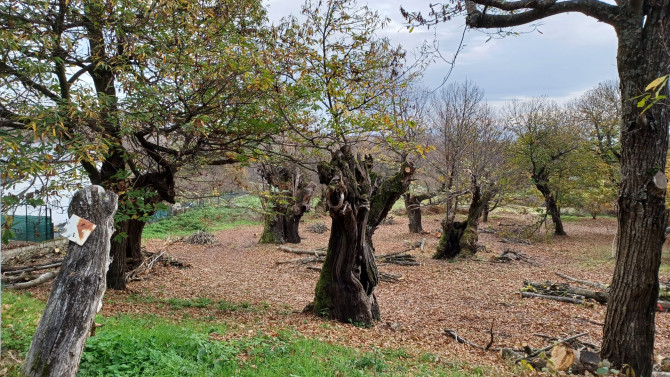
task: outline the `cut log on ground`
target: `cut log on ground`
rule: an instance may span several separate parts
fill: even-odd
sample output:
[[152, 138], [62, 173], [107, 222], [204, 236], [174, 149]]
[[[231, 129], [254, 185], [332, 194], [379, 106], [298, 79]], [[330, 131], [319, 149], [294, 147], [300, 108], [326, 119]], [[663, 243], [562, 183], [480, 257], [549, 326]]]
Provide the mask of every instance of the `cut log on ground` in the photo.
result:
[[110, 242], [114, 227], [114, 215], [117, 209], [118, 196], [112, 192], [106, 192], [101, 186], [90, 186], [74, 194], [69, 209], [69, 215], [76, 215], [97, 225], [83, 246], [73, 242], [69, 242], [67, 255], [58, 275], [53, 283], [45, 309], [36, 330], [24, 364], [24, 374], [33, 377], [74, 377], [78, 370], [80, 359], [96, 313], [101, 309], [103, 296], [106, 288], [106, 275], [110, 262]]
[[574, 350], [563, 344], [557, 344], [551, 348], [551, 354], [549, 366], [550, 365], [552, 369], [559, 371], [566, 371], [574, 364], [575, 360], [575, 354]]
[[292, 248], [287, 246], [278, 246], [278, 250], [289, 253], [298, 254], [310, 255], [319, 256], [325, 256], [326, 252], [322, 249], [308, 250]]
[[[524, 281], [524, 289], [522, 287], [521, 298], [540, 298], [576, 304], [584, 304], [589, 302], [586, 300], [592, 300], [604, 305], [608, 300], [608, 292], [596, 291], [589, 290], [584, 288], [571, 286], [567, 283], [545, 282], [541, 282]], [[661, 300], [657, 300], [657, 310], [661, 312], [666, 312], [670, 311], [670, 302]]]
[[540, 298], [557, 301], [576, 304], [583, 304], [586, 302], [581, 299], [571, 297], [555, 296], [545, 295], [528, 292], [521, 292], [521, 298]]
[[535, 282], [526, 280], [524, 283], [524, 289], [535, 293], [553, 296], [563, 296], [568, 297], [590, 299], [602, 304], [606, 304], [608, 299], [608, 294], [604, 292], [588, 290], [580, 287], [575, 287], [565, 283], [557, 283], [548, 281], [546, 282]]
[[3, 276], [1, 280], [2, 284], [11, 284], [21, 282], [25, 282], [33, 280], [39, 277], [40, 275], [39, 273], [35, 272], [23, 272], [17, 275], [13, 275]]
[[18, 290], [31, 288], [45, 283], [52, 280], [56, 277], [56, 273], [52, 271], [43, 274], [32, 280], [24, 282], [12, 284], [5, 285], [4, 288], [9, 289]]

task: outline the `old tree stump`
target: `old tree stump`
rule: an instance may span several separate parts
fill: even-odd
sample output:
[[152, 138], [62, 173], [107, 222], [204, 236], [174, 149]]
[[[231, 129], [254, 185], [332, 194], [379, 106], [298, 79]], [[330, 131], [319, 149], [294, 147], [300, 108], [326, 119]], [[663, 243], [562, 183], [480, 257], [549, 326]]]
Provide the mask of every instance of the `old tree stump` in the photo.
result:
[[27, 376], [56, 376], [60, 377], [76, 375], [83, 350], [96, 313], [100, 310], [106, 286], [106, 273], [110, 263], [110, 240], [113, 230], [113, 217], [117, 209], [118, 196], [111, 192], [106, 192], [101, 186], [90, 186], [75, 193], [69, 208], [69, 215], [76, 215], [93, 223], [96, 227], [82, 247], [71, 241], [68, 246], [68, 252], [60, 271], [53, 283], [46, 307], [38, 325], [24, 364], [24, 371]]

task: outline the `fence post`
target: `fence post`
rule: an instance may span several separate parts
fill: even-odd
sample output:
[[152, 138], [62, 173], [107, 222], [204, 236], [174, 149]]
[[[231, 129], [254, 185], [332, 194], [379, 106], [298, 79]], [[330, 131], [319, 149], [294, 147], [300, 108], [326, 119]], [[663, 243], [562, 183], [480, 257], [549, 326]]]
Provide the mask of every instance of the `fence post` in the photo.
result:
[[75, 193], [70, 205], [68, 215], [75, 214], [84, 219], [91, 221], [96, 227], [82, 247], [75, 242], [69, 241], [68, 251], [59, 273], [52, 285], [46, 307], [38, 325], [24, 364], [24, 371], [27, 376], [39, 377], [74, 377], [77, 372], [82, 352], [95, 316], [102, 306], [102, 299], [106, 286], [106, 274], [110, 261], [109, 253], [111, 244], [110, 240], [113, 230], [113, 217], [117, 209], [118, 196], [112, 192], [106, 192], [101, 186], [90, 186]]

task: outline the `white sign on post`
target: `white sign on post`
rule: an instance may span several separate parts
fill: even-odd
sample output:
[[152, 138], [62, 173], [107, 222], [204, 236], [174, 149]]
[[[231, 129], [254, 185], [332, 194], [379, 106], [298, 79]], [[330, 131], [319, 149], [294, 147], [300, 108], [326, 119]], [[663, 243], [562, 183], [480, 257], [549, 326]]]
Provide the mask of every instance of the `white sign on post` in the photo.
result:
[[65, 226], [65, 230], [60, 234], [69, 240], [74, 242], [81, 246], [84, 244], [92, 232], [96, 227], [96, 225], [87, 220], [80, 217], [76, 215], [72, 215], [69, 219]]

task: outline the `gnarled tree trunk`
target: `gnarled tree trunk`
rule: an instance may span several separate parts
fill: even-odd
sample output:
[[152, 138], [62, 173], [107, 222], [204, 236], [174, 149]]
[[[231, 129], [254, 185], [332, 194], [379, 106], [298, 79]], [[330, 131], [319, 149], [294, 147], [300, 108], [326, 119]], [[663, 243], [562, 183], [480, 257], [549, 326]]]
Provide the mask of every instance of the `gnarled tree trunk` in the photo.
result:
[[371, 181], [370, 174], [373, 163], [371, 156], [367, 156], [363, 159], [355, 155], [349, 146], [344, 146], [339, 150], [334, 152], [330, 163], [320, 163], [318, 167], [320, 182], [328, 185], [326, 196], [328, 210], [332, 219], [331, 233], [327, 253], [315, 291], [313, 310], [317, 315], [326, 316], [345, 322], [368, 326], [380, 318], [379, 305], [373, 292], [379, 281], [377, 267], [374, 259], [371, 235], [386, 216], [394, 203], [408, 187], [414, 168], [410, 165], [404, 164], [400, 173], [378, 186]]
[[490, 187], [482, 196], [481, 186], [475, 183], [472, 187], [472, 197], [466, 221], [461, 222], [453, 221], [443, 221], [443, 231], [438, 244], [437, 250], [433, 257], [435, 259], [444, 259], [453, 258], [459, 255], [466, 256], [471, 256], [475, 254], [477, 250], [478, 232], [479, 219], [483, 210], [490, 200], [496, 193], [495, 187]]
[[284, 166], [268, 165], [262, 165], [260, 172], [266, 182], [278, 192], [272, 192], [273, 197], [268, 197], [268, 211], [264, 218], [264, 229], [259, 241], [261, 243], [300, 243], [299, 224], [304, 213], [310, 211], [310, 203], [316, 186], [315, 182], [306, 183], [300, 170], [296, 166], [293, 171]]
[[110, 238], [113, 228], [113, 217], [117, 207], [117, 195], [98, 186], [90, 186], [75, 193], [69, 209], [70, 215], [74, 214], [97, 225], [82, 247], [71, 241], [68, 246], [68, 251], [60, 271], [53, 284], [45, 310], [38, 325], [24, 364], [24, 371], [27, 376], [44, 377], [64, 377], [76, 375], [83, 349], [96, 313], [100, 310], [105, 289], [105, 277], [109, 262]]

